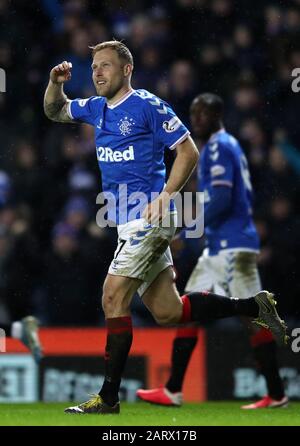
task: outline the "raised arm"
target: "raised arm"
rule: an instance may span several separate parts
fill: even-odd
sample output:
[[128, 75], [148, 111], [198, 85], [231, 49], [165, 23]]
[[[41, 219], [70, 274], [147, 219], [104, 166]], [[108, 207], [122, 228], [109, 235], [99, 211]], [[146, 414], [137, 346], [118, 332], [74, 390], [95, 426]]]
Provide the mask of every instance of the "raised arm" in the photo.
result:
[[69, 116], [67, 112], [67, 107], [69, 100], [65, 94], [63, 90], [63, 84], [68, 81], [71, 77], [71, 72], [72, 64], [65, 61], [60, 64], [54, 67], [50, 72], [50, 76], [49, 83], [45, 92], [44, 99], [44, 111], [47, 117], [52, 120], [58, 122], [66, 123], [70, 123], [74, 122]]

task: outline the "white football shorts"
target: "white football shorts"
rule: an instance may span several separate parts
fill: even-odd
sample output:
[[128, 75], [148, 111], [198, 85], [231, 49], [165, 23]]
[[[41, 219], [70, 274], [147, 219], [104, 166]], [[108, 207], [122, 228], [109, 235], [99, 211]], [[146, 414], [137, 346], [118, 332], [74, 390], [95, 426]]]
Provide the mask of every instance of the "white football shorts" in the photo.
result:
[[[177, 220], [177, 212], [172, 212], [167, 216], [162, 225], [158, 226], [152, 226], [143, 218], [134, 220], [122, 225], [118, 225], [118, 245], [108, 271], [108, 274], [125, 276], [142, 280], [143, 282], [137, 291], [140, 296], [142, 296], [161, 271], [174, 264], [169, 246], [176, 230]], [[168, 220], [169, 224], [165, 225]]]
[[240, 250], [234, 249], [232, 250], [228, 249], [220, 251], [217, 255], [209, 256], [208, 249], [205, 249], [199, 259], [185, 287], [185, 292], [195, 292], [205, 290], [230, 297], [247, 298], [253, 296], [261, 290], [261, 283], [257, 266], [257, 252], [249, 251], [241, 248]]

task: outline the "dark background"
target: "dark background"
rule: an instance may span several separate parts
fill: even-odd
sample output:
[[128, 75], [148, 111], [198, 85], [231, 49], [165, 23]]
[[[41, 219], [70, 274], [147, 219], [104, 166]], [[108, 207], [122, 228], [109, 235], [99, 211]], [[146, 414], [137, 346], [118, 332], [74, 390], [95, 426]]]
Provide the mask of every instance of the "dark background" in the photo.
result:
[[[0, 67], [6, 70], [7, 92], [0, 95], [0, 325], [34, 312], [44, 325], [95, 325], [103, 322], [100, 300], [102, 285], [115, 247], [116, 235], [114, 229], [99, 229], [95, 222], [97, 194], [101, 191], [101, 180], [94, 151], [93, 129], [85, 125], [78, 126], [54, 124], [44, 117], [42, 102], [51, 67], [64, 60], [73, 62], [73, 78], [64, 89], [71, 98], [94, 95], [91, 79], [91, 55], [88, 46], [112, 38], [123, 39], [134, 55], [135, 65], [133, 87], [148, 89], [169, 102], [185, 124], [189, 126], [189, 105], [194, 96], [205, 91], [215, 92], [224, 98], [226, 106], [225, 127], [240, 140], [248, 158], [255, 191], [255, 219], [262, 242], [259, 264], [264, 287], [276, 292], [281, 311], [294, 326], [300, 320], [299, 299], [300, 289], [297, 274], [299, 256], [300, 94], [291, 90], [293, 68], [300, 67], [300, 1], [212, 0], [136, 1], [33, 0], [29, 2], [18, 0], [0, 0]], [[178, 274], [178, 284], [181, 291], [203, 244], [179, 240], [172, 247]], [[133, 312], [136, 325], [152, 324], [152, 320], [139, 301], [135, 300]], [[186, 188], [195, 190], [196, 182], [193, 177]], [[166, 160], [169, 169], [172, 162], [172, 155], [168, 153]]]

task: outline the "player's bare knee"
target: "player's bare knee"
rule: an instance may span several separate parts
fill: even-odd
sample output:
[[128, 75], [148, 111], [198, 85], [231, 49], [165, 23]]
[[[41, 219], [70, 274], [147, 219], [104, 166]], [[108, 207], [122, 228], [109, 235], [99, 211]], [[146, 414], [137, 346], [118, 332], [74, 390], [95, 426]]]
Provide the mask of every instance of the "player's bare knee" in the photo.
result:
[[178, 323], [178, 315], [177, 317], [176, 313], [172, 313], [165, 311], [161, 310], [155, 313], [153, 315], [157, 323], [162, 326], [170, 326], [174, 325]]
[[110, 292], [104, 292], [102, 298], [102, 307], [106, 317], [112, 317], [113, 312], [121, 308], [122, 300], [119, 294], [117, 293], [113, 293], [112, 291]]
[[102, 302], [102, 306], [104, 313], [106, 317], [116, 317], [120, 314], [126, 313], [129, 309], [129, 302], [127, 294], [120, 290], [107, 289], [103, 291]]
[[114, 296], [108, 293], [103, 293], [102, 298], [102, 307], [105, 314], [106, 315], [108, 314], [113, 307], [115, 302]]

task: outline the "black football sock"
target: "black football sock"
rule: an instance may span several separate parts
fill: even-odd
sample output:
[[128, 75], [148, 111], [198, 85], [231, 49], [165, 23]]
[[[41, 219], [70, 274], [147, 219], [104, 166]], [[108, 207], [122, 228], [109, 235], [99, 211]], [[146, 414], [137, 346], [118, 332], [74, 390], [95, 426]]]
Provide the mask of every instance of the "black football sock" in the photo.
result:
[[230, 298], [207, 292], [196, 292], [194, 293], [190, 293], [182, 297], [183, 309], [182, 317], [180, 323], [186, 323], [191, 321], [195, 322], [206, 323], [216, 319], [237, 316], [258, 317], [259, 308], [253, 297], [246, 299]]
[[131, 346], [132, 342], [132, 324], [131, 317], [120, 317], [116, 318], [110, 318], [106, 319], [107, 331], [107, 340], [105, 352], [105, 379], [99, 394], [105, 403], [112, 406], [118, 402], [119, 398], [118, 394], [122, 375]]
[[277, 359], [277, 346], [270, 331], [265, 329], [258, 330], [258, 332], [251, 336], [251, 343], [258, 370], [265, 377], [269, 396], [276, 400], [281, 400], [284, 396], [284, 387], [283, 382], [279, 374], [279, 369]]
[[181, 392], [183, 384], [185, 373], [187, 369], [191, 356], [196, 345], [198, 338], [198, 329], [194, 327], [188, 327], [186, 328], [179, 328], [177, 331], [176, 337], [173, 342], [172, 356], [171, 363], [171, 374], [169, 379], [167, 382], [165, 387], [172, 393]]

